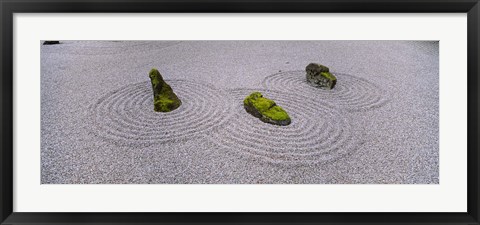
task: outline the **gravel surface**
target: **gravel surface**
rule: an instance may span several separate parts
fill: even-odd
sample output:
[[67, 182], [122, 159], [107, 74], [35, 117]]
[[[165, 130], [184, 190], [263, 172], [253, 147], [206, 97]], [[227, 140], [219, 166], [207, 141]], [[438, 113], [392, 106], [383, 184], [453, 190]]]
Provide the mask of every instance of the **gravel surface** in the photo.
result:
[[[61, 41], [60, 45], [41, 45], [41, 183], [46, 184], [131, 183], [201, 183], [238, 184], [242, 183], [365, 184], [439, 184], [439, 42], [407, 41], [123, 41]], [[264, 123], [245, 112], [241, 100], [253, 91], [259, 91], [285, 109], [293, 120], [289, 126], [277, 126]], [[155, 66], [183, 102], [179, 109], [168, 113], [153, 112], [153, 96], [147, 72]], [[306, 81], [304, 69], [311, 62], [325, 64], [337, 78], [337, 84], [333, 90], [322, 90], [309, 86]]]

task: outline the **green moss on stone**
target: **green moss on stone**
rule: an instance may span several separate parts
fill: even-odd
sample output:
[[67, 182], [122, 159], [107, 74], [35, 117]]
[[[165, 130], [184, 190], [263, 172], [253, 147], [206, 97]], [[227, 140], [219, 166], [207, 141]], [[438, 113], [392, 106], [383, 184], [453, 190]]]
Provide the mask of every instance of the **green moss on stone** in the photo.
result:
[[154, 110], [158, 112], [169, 112], [177, 108], [182, 104], [180, 100], [173, 91], [171, 87], [164, 81], [161, 75], [157, 69], [153, 68], [149, 73], [154, 94]]
[[264, 110], [262, 114], [274, 120], [286, 120], [290, 119], [289, 115], [287, 114], [285, 110], [284, 110], [279, 106], [274, 106], [270, 108], [269, 109], [265, 111]]
[[254, 92], [252, 93], [244, 99], [244, 104], [254, 104], [252, 103], [256, 101], [256, 99], [263, 97], [261, 96], [263, 95], [259, 92]]
[[329, 68], [323, 65], [316, 63], [310, 63], [306, 68], [306, 78], [309, 83], [314, 86], [317, 87], [324, 89], [333, 89], [336, 84], [337, 79], [333, 74], [329, 72]]
[[253, 115], [260, 118], [262, 121], [279, 125], [288, 125], [290, 122], [290, 118], [286, 111], [279, 106], [272, 100], [266, 98], [259, 92], [254, 92], [247, 96], [244, 100], [244, 106], [247, 111]]
[[321, 72], [320, 75], [332, 81], [336, 81], [336, 77], [332, 74], [329, 72]]
[[272, 100], [268, 99], [261, 97], [263, 98], [257, 98], [256, 101], [254, 101], [252, 102], [254, 107], [261, 112], [267, 111], [275, 105], [275, 102]]

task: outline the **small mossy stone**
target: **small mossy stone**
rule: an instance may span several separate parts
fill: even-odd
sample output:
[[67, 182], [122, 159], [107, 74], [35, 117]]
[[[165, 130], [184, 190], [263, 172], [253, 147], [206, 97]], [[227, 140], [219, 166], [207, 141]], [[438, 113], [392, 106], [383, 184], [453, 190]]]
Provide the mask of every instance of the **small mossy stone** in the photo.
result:
[[157, 69], [153, 68], [149, 73], [149, 77], [150, 77], [153, 90], [154, 98], [154, 110], [157, 112], [168, 112], [172, 111], [176, 109], [181, 105], [181, 101], [173, 91], [171, 87], [164, 80], [160, 73]]
[[272, 100], [266, 98], [259, 92], [254, 92], [247, 96], [244, 100], [244, 107], [246, 111], [255, 117], [259, 118], [261, 121], [272, 124], [283, 126], [289, 125], [292, 121], [286, 111], [279, 106]]
[[60, 44], [60, 42], [58, 41], [45, 41], [44, 40], [43, 45], [49, 45]]
[[329, 68], [323, 65], [315, 63], [310, 63], [306, 68], [306, 76], [307, 80], [312, 86], [317, 87], [324, 89], [330, 89], [334, 88], [335, 85], [337, 80], [335, 76], [329, 72]]

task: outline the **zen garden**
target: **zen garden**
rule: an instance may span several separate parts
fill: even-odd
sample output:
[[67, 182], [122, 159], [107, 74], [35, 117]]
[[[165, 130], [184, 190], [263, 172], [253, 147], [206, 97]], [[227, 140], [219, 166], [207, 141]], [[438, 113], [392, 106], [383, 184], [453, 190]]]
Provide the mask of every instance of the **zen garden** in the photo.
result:
[[439, 41], [209, 41], [160, 41], [51, 40], [40, 42], [41, 78], [41, 184], [439, 184]]

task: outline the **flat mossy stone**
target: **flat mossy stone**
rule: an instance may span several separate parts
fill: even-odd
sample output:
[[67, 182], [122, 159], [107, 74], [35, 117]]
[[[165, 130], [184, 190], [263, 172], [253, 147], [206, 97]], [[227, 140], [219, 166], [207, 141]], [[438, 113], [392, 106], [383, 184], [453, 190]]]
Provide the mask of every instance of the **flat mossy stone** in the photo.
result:
[[315, 63], [310, 63], [306, 68], [306, 77], [308, 82], [313, 86], [318, 87], [324, 89], [330, 89], [334, 88], [335, 85], [337, 80], [335, 76], [329, 72], [329, 68], [323, 65]]
[[49, 45], [60, 44], [60, 42], [58, 41], [45, 41], [44, 40], [43, 45]]
[[244, 100], [244, 107], [246, 111], [255, 117], [259, 118], [263, 122], [277, 125], [281, 126], [285, 126], [291, 124], [291, 120], [287, 112], [277, 105], [274, 101], [264, 97], [260, 92], [254, 92], [247, 96]]
[[176, 109], [181, 105], [181, 101], [173, 91], [171, 87], [164, 80], [160, 73], [157, 69], [153, 68], [149, 73], [149, 77], [150, 77], [153, 90], [154, 98], [154, 110], [157, 112], [168, 112], [172, 111]]

